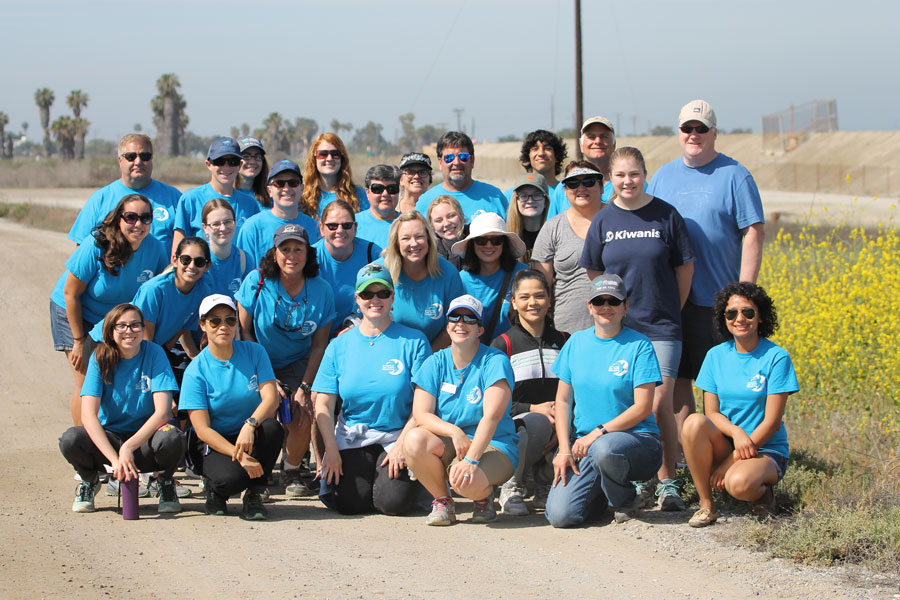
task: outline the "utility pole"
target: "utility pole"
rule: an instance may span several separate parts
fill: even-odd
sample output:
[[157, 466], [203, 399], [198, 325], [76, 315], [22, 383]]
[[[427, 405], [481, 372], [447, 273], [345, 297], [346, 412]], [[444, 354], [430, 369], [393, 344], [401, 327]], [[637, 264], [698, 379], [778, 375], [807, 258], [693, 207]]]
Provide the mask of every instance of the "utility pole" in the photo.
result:
[[[580, 132], [580, 128], [583, 121], [583, 105], [582, 82], [582, 51], [581, 28], [581, 0], [574, 0], [575, 8], [575, 79], [575, 118], [576, 122], [574, 128], [576, 132], [576, 140]], [[577, 158], [582, 159], [582, 154], [580, 148], [580, 144], [575, 143]]]
[[633, 136], [637, 136], [637, 124], [639, 117], [638, 115], [633, 115], [632, 117], [632, 121], [633, 125], [632, 134]]
[[457, 131], [458, 131], [462, 132], [461, 120], [461, 116], [465, 109], [461, 108], [454, 108], [452, 111], [456, 113], [457, 121]]

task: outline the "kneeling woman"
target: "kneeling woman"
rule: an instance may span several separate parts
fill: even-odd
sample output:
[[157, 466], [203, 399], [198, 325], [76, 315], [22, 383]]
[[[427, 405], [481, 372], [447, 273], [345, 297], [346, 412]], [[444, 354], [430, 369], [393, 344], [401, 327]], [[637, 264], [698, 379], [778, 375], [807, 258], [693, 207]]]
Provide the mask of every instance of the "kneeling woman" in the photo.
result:
[[236, 341], [237, 313], [234, 301], [228, 296], [216, 294], [204, 298], [199, 309], [200, 327], [209, 343], [188, 366], [184, 375], [179, 408], [187, 411], [199, 443], [191, 448], [194, 460], [206, 481], [206, 509], [209, 514], [224, 515], [227, 511], [227, 498], [244, 490], [242, 519], [261, 520], [268, 518], [260, 494], [266, 487], [266, 483], [281, 449], [284, 433], [281, 426], [274, 418], [278, 401], [273, 370], [265, 350], [257, 343]]
[[[661, 464], [662, 452], [657, 425], [652, 414], [654, 389], [662, 380], [655, 353], [649, 338], [623, 325], [628, 305], [624, 282], [616, 275], [603, 274], [592, 280], [588, 308], [595, 323], [594, 327], [574, 333], [564, 346], [552, 368], [560, 379], [555, 404], [555, 423], [560, 450], [554, 459], [554, 481], [548, 497], [545, 515], [553, 527], [568, 527], [584, 523], [598, 504], [601, 512], [608, 506], [613, 509], [615, 522], [625, 522], [634, 516], [636, 492], [632, 481], [644, 481], [652, 477]], [[573, 400], [575, 436], [570, 437]]]
[[771, 299], [760, 286], [747, 282], [731, 283], [717, 293], [713, 309], [715, 329], [726, 341], [708, 351], [695, 384], [704, 392], [704, 414], [691, 414], [685, 422], [682, 437], [685, 456], [700, 499], [700, 508], [688, 522], [692, 527], [703, 527], [718, 520], [711, 490], [724, 490], [736, 499], [751, 502], [755, 513], [764, 516], [775, 512], [774, 485], [783, 477], [787, 464], [789, 447], [783, 417], [788, 395], [797, 392], [799, 387], [791, 359], [786, 351], [767, 339], [778, 327], [776, 311]]
[[427, 525], [450, 525], [456, 520], [454, 502], [449, 494], [447, 483], [457, 494], [476, 501], [472, 522], [491, 522], [497, 517], [493, 504], [493, 487], [503, 483], [511, 477], [518, 462], [518, 440], [509, 407], [514, 377], [509, 360], [501, 351], [480, 344], [479, 337], [482, 333], [482, 304], [472, 296], [464, 295], [453, 300], [449, 306], [446, 329], [452, 344], [428, 358], [413, 379], [417, 388], [414, 395], [413, 414], [417, 427], [408, 433], [404, 447], [410, 469], [433, 497], [432, 510], [426, 521]]
[[[357, 272], [355, 300], [362, 316], [359, 326], [334, 339], [327, 347], [313, 385], [316, 395], [316, 422], [326, 447], [320, 474], [329, 490], [322, 493], [323, 502], [344, 514], [358, 514], [375, 510], [390, 515], [404, 514], [410, 509], [414, 492], [419, 486], [410, 481], [402, 449], [406, 435], [414, 426], [411, 415], [413, 396], [411, 380], [431, 352], [423, 332], [392, 322], [393, 283], [387, 268], [378, 264], [368, 264]], [[338, 395], [342, 401], [336, 427], [334, 418]]]
[[99, 473], [105, 463], [110, 465], [117, 481], [131, 481], [141, 472], [159, 471], [159, 513], [176, 513], [181, 510], [173, 476], [185, 449], [183, 434], [167, 422], [171, 414], [172, 392], [178, 389], [169, 363], [161, 347], [143, 339], [144, 319], [139, 309], [132, 304], [118, 304], [106, 315], [103, 328], [103, 339], [90, 359], [81, 393], [81, 418], [83, 425], [69, 428], [60, 439], [59, 446], [63, 455], [82, 478], [72, 510], [76, 512], [93, 512]]

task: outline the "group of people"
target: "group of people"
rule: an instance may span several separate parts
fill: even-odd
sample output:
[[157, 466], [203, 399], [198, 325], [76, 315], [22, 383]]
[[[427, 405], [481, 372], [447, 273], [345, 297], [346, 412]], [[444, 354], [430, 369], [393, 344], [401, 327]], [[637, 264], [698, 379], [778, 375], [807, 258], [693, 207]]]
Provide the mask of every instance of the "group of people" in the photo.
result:
[[[768, 340], [779, 324], [772, 301], [757, 284], [765, 226], [759, 193], [748, 170], [715, 149], [717, 116], [704, 100], [684, 105], [678, 119], [682, 156], [663, 166], [649, 182], [643, 155], [634, 147], [617, 148], [613, 123], [601, 115], [584, 121], [579, 142], [584, 159], [568, 161], [564, 141], [544, 129], [527, 134], [520, 150], [524, 171], [507, 192], [473, 178], [475, 146], [465, 133], [448, 132], [437, 141], [436, 156], [443, 180], [434, 186], [431, 157], [419, 150], [403, 155], [398, 166], [379, 164], [366, 171], [363, 188], [353, 183], [347, 150], [338, 136], [328, 132], [314, 139], [303, 167], [287, 158], [269, 164], [264, 146], [256, 138], [216, 138], [205, 160], [211, 181], [184, 194], [152, 178], [152, 140], [141, 134], [126, 135], [118, 146], [121, 178], [91, 195], [69, 234], [77, 246], [50, 297], [51, 329], [56, 350], [65, 352], [76, 383], [71, 400], [73, 425], [60, 439], [60, 449], [80, 478], [73, 511], [91, 513], [103, 472], [110, 471], [110, 488], [138, 477], [157, 490], [160, 513], [178, 512], [185, 492], [174, 477], [183, 464], [202, 477], [208, 514], [224, 515], [231, 496], [243, 493], [241, 517], [264, 520], [278, 462], [287, 496], [317, 495], [326, 506], [347, 515], [375, 511], [394, 516], [425, 508], [429, 526], [456, 522], [455, 495], [474, 501], [473, 522], [493, 522], [498, 510], [515, 517], [541, 508], [554, 528], [577, 525], [609, 510], [619, 523], [654, 503], [662, 510], [685, 510], [675, 465], [686, 462], [701, 502], [689, 524], [700, 528], [717, 520], [712, 490], [724, 490], [766, 515], [775, 512], [774, 488], [788, 464], [788, 445], [783, 419], [787, 396], [799, 389], [788, 353]], [[703, 392], [703, 414], [695, 413], [693, 383]]]

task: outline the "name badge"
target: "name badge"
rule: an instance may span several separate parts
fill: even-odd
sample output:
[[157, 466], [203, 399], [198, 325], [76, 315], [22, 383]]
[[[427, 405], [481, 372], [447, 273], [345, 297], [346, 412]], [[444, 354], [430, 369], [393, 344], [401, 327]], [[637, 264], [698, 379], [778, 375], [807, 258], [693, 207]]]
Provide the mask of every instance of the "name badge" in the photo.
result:
[[441, 386], [441, 391], [451, 394], [455, 394], [457, 390], [457, 385], [450, 383], [444, 382]]

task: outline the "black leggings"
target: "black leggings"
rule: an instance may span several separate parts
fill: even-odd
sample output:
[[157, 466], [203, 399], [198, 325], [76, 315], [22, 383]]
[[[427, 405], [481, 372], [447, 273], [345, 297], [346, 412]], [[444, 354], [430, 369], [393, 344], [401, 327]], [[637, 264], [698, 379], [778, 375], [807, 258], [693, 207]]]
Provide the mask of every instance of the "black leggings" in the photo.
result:
[[[183, 433], [172, 425], [164, 425], [152, 434], [152, 436], [133, 453], [135, 465], [140, 472], [160, 472], [161, 479], [168, 479], [172, 477], [185, 451], [186, 443]], [[70, 427], [59, 439], [59, 448], [64, 457], [76, 470], [84, 482], [96, 482], [100, 471], [110, 462], [95, 445], [84, 427]], [[115, 433], [105, 430], [108, 440], [117, 452], [125, 441], [132, 437], [133, 433]]]
[[380, 466], [386, 455], [381, 445], [376, 444], [360, 448], [340, 451], [343, 474], [338, 485], [333, 487], [330, 497], [322, 500], [343, 514], [357, 514], [375, 511], [388, 515], [403, 515], [411, 509], [417, 491], [421, 484], [411, 481], [407, 469], [402, 469], [400, 476], [394, 480], [389, 477], [388, 465]]
[[[206, 445], [196, 437], [192, 454], [195, 466], [199, 466], [201, 474], [208, 479], [209, 488], [221, 496], [229, 497], [246, 489], [257, 492], [263, 491], [282, 447], [284, 431], [280, 423], [273, 418], [268, 418], [257, 427], [253, 447], [250, 455], [260, 463], [264, 472], [260, 478], [252, 479], [238, 461], [234, 461], [230, 455], [224, 455], [208, 447], [208, 454], [203, 454], [207, 449]], [[224, 437], [232, 444], [237, 440], [237, 434]]]

